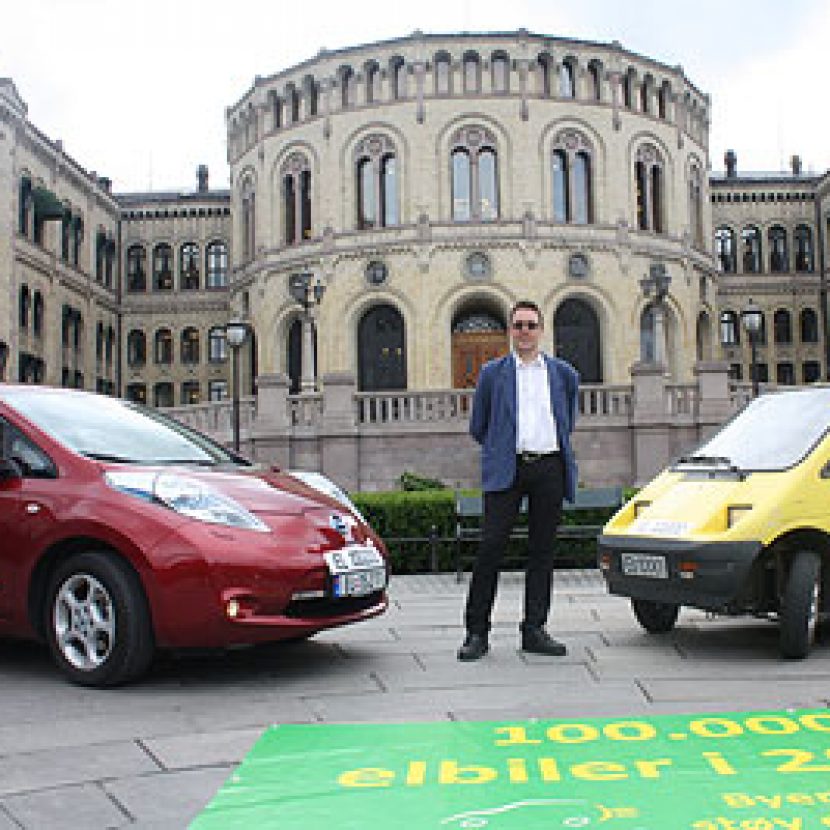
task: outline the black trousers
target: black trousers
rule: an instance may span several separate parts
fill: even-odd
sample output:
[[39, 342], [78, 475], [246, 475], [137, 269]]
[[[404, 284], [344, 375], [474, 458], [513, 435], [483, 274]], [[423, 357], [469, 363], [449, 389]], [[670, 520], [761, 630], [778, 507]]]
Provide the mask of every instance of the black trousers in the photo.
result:
[[557, 453], [531, 461], [523, 461], [517, 457], [517, 473], [513, 484], [508, 490], [485, 493], [482, 537], [472, 575], [465, 612], [465, 623], [468, 633], [485, 634], [490, 630], [490, 618], [496, 594], [500, 565], [512, 530], [516, 522], [523, 496], [528, 497], [528, 543], [525, 579], [523, 627], [543, 627], [547, 621], [551, 600], [554, 544], [556, 530], [560, 520], [564, 488], [564, 469], [561, 456]]

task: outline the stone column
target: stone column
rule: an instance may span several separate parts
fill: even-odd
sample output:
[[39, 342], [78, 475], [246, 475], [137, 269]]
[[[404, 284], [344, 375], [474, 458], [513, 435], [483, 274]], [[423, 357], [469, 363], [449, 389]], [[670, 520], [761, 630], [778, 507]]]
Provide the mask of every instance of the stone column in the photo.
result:
[[356, 390], [356, 381], [354, 375], [349, 372], [335, 372], [327, 374], [322, 378], [323, 392], [323, 414], [320, 435], [320, 449], [321, 471], [345, 490], [357, 490], [360, 484], [358, 433], [356, 422], [354, 397]]
[[704, 440], [735, 412], [730, 396], [728, 370], [730, 365], [724, 361], [698, 361], [693, 368], [693, 372], [697, 379], [698, 389], [698, 411], [697, 415], [699, 440]]
[[631, 422], [633, 451], [632, 456], [632, 481], [635, 486], [643, 486], [657, 474], [670, 460], [670, 426], [666, 403], [666, 366], [656, 363], [635, 363], [631, 368], [633, 394]]
[[257, 377], [257, 396], [256, 415], [252, 427], [250, 442], [254, 459], [261, 462], [274, 464], [280, 467], [288, 467], [290, 460], [290, 448], [291, 426], [289, 419], [287, 396], [289, 388], [289, 377], [282, 373], [263, 373]]

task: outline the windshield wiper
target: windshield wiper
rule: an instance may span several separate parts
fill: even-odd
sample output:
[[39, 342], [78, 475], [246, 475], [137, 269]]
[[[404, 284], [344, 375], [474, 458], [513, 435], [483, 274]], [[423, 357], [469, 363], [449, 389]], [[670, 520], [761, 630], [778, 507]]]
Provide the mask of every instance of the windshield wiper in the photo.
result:
[[112, 454], [94, 452], [90, 451], [81, 451], [81, 454], [85, 457], [95, 460], [105, 462], [134, 464], [139, 463], [138, 459], [124, 457]]
[[711, 465], [734, 467], [735, 465], [729, 457], [723, 456], [709, 456], [692, 454], [694, 455], [683, 455], [678, 458], [676, 463], [692, 464]]
[[147, 463], [163, 465], [192, 465], [210, 467], [216, 466], [219, 462], [209, 459], [172, 459], [165, 458], [161, 459], [150, 459]]

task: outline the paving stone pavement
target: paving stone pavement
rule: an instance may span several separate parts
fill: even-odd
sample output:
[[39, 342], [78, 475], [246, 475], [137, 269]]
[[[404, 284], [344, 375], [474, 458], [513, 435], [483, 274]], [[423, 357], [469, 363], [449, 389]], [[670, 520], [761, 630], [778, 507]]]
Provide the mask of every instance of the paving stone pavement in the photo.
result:
[[521, 615], [522, 575], [503, 574], [488, 655], [477, 663], [459, 664], [454, 655], [463, 635], [461, 616], [466, 587], [450, 574], [392, 577], [389, 612], [372, 621], [324, 633], [305, 643], [259, 647], [222, 654], [160, 658], [144, 681], [125, 688], [103, 691], [76, 688], [59, 678], [43, 649], [20, 643], [0, 643], [0, 828], [96, 830], [103, 828], [184, 829], [211, 798], [269, 723], [379, 722], [621, 716], [826, 706], [830, 703], [830, 646], [820, 644], [806, 661], [784, 662], [777, 657], [777, 626], [766, 621], [712, 617], [684, 608], [676, 629], [668, 635], [647, 635], [636, 623], [626, 600], [608, 595], [598, 571], [557, 572], [550, 631], [570, 648], [564, 659], [530, 655], [519, 651], [517, 624]]

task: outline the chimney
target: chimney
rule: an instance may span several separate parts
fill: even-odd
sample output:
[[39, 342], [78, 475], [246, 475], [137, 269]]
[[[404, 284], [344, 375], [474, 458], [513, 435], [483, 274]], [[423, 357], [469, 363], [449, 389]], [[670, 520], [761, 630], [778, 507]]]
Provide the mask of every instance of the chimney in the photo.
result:
[[801, 159], [799, 155], [792, 155], [791, 158], [791, 165], [792, 173], [795, 177], [801, 175], [801, 171], [802, 167]]
[[727, 178], [735, 178], [737, 174], [737, 157], [735, 151], [730, 149], [725, 153], [724, 158], [726, 169], [726, 174]]
[[208, 192], [208, 167], [204, 164], [199, 166], [197, 170], [198, 192], [200, 193], [204, 193]]
[[105, 192], [110, 193], [112, 184], [111, 179], [107, 177], [99, 177], [98, 182]]

